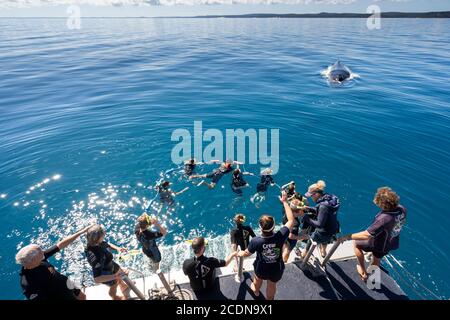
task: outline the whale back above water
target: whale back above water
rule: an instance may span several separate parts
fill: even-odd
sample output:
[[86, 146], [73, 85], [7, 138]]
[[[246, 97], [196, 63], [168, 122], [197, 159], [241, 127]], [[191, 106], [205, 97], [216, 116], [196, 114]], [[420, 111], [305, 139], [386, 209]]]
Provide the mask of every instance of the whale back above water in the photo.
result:
[[330, 67], [329, 77], [331, 81], [340, 82], [344, 81], [349, 78], [351, 73], [350, 69], [338, 60]]

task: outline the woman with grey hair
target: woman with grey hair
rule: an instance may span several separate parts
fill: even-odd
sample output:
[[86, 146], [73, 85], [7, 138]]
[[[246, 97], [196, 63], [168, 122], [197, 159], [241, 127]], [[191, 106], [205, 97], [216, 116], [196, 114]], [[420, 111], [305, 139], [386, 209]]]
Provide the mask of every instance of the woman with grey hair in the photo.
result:
[[80, 289], [76, 288], [72, 281], [66, 276], [60, 273], [46, 260], [76, 240], [79, 236], [87, 231], [89, 227], [87, 227], [60, 241], [45, 251], [38, 244], [30, 244], [19, 250], [15, 257], [17, 263], [22, 266], [20, 273], [21, 285], [23, 293], [27, 299], [40, 300], [56, 299], [61, 300], [85, 300], [86, 296]]
[[[88, 229], [86, 236], [87, 240], [87, 245], [85, 252], [88, 261], [92, 268], [94, 279], [96, 283], [102, 283], [110, 287], [109, 294], [114, 300], [126, 300], [129, 296], [130, 290], [120, 276], [125, 275], [129, 273], [120, 267], [117, 263], [113, 261], [113, 255], [111, 249], [120, 252], [128, 251], [124, 248], [121, 248], [105, 241], [104, 240], [106, 234], [102, 226], [98, 225], [94, 225]], [[118, 285], [119, 286], [124, 296], [117, 296], [117, 290]]]

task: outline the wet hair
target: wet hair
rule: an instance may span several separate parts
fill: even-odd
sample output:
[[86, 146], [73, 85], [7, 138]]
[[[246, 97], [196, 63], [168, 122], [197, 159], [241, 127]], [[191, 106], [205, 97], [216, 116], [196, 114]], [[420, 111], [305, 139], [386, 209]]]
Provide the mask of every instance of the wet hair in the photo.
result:
[[237, 170], [236, 168], [233, 172], [233, 175], [238, 175], [241, 171], [241, 170], [237, 168]]
[[192, 159], [191, 158], [189, 162], [191, 163], [189, 164], [194, 164], [195, 163], [195, 159], [193, 158]]
[[236, 214], [233, 220], [234, 220], [237, 225], [238, 225], [242, 224], [245, 220], [245, 216], [244, 215], [239, 213], [240, 214]]
[[138, 226], [142, 229], [146, 229], [147, 228], [149, 224], [148, 219], [148, 215], [144, 213], [137, 219]]
[[195, 254], [199, 254], [204, 247], [205, 245], [205, 239], [202, 237], [196, 237], [192, 242], [192, 248]]
[[88, 246], [96, 246], [100, 244], [100, 239], [101, 239], [106, 235], [105, 231], [101, 225], [95, 225], [91, 227], [87, 231], [86, 235], [87, 243]]
[[385, 211], [394, 210], [399, 204], [400, 197], [389, 187], [382, 187], [378, 188], [374, 198], [373, 201], [380, 208]]
[[161, 187], [164, 188], [165, 188], [169, 187], [170, 183], [169, 181], [165, 181], [161, 183]]
[[275, 225], [275, 221], [273, 217], [269, 215], [262, 215], [259, 220], [259, 224], [261, 228], [263, 235], [273, 234], [272, 233]]

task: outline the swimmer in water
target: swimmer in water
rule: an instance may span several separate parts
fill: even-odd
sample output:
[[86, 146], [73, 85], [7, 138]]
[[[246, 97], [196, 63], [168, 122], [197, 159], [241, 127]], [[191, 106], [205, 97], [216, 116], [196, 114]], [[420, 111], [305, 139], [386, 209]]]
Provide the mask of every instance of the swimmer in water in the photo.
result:
[[[189, 176], [189, 179], [204, 178], [206, 178], [211, 179], [211, 183], [208, 183], [203, 180], [198, 184], [198, 186], [202, 185], [206, 185], [209, 189], [213, 189], [219, 181], [224, 175], [233, 171], [233, 164], [237, 164], [238, 165], [243, 163], [241, 163], [236, 161], [228, 160], [225, 162], [221, 163], [221, 165], [217, 168], [208, 174], [194, 175]], [[219, 163], [222, 161], [218, 160], [212, 160], [211, 163]]]
[[265, 200], [267, 190], [269, 186], [274, 186], [275, 182], [272, 176], [273, 172], [270, 168], [267, 168], [263, 170], [262, 169], [260, 177], [260, 181], [257, 185], [256, 190], [257, 192], [250, 198], [251, 202], [261, 202]]
[[188, 177], [192, 176], [194, 172], [197, 165], [200, 165], [204, 163], [200, 162], [196, 162], [196, 158], [192, 158], [187, 160], [184, 162], [184, 174]]
[[233, 172], [231, 184], [232, 191], [239, 195], [242, 195], [242, 189], [247, 187], [250, 185], [244, 180], [243, 176], [246, 175], [254, 175], [253, 173], [247, 172], [243, 172], [239, 169], [239, 165]]
[[182, 190], [178, 192], [175, 192], [170, 189], [170, 183], [169, 181], [165, 181], [156, 187], [156, 189], [160, 196], [160, 200], [162, 204], [167, 204], [171, 207], [175, 202], [174, 198], [179, 195], [183, 193], [189, 189], [189, 187], [187, 187]]

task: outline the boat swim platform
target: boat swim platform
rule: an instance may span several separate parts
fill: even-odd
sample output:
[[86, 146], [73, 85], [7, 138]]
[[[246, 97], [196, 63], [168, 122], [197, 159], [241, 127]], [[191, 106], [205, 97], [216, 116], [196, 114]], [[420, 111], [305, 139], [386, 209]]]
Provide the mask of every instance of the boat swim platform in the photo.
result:
[[[366, 283], [361, 280], [356, 268], [356, 260], [350, 240], [340, 245], [324, 268], [320, 265], [323, 260], [317, 247], [306, 265], [302, 265], [302, 260], [297, 260], [296, 253], [292, 252], [285, 266], [283, 277], [277, 284], [276, 300], [408, 300], [407, 296], [395, 281], [382, 266], [380, 270], [380, 285], [378, 289], [369, 289]], [[197, 297], [191, 290], [188, 277], [180, 270], [164, 275], [169, 282], [175, 282], [181, 289], [190, 291], [193, 299], [198, 300], [265, 300], [266, 281], [261, 288], [260, 295], [256, 297], [250, 287], [253, 275], [253, 258], [248, 258], [243, 261], [244, 269], [242, 282], [236, 280], [236, 274], [233, 270], [234, 261], [228, 266], [216, 270], [217, 279], [215, 289], [207, 293]], [[133, 278], [136, 287], [149, 299], [149, 289], [158, 288], [163, 288], [163, 284], [157, 274], [146, 277]], [[85, 292], [88, 300], [110, 300], [108, 293], [109, 287], [101, 284], [86, 288]], [[131, 299], [137, 299], [135, 293], [131, 292]]]

